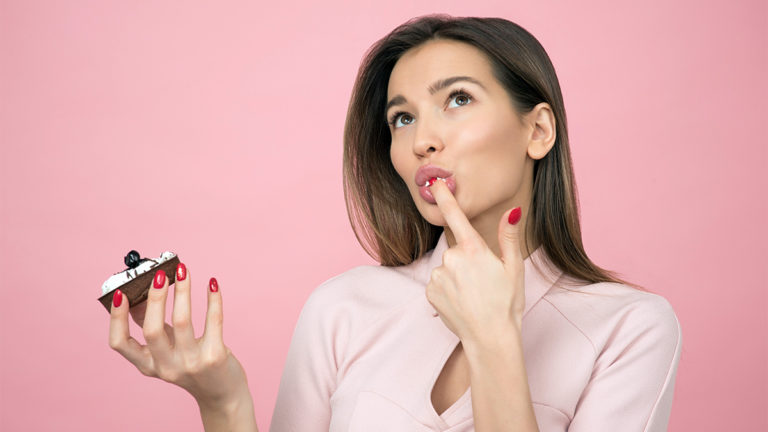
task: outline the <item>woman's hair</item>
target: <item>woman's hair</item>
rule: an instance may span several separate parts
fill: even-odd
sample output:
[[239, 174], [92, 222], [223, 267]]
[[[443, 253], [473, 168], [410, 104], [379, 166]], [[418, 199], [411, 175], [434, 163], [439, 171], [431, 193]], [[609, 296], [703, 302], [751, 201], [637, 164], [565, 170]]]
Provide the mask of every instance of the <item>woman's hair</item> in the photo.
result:
[[552, 108], [556, 122], [556, 143], [544, 158], [534, 161], [532, 202], [527, 210], [528, 220], [524, 242], [528, 251], [530, 243], [541, 245], [553, 264], [575, 279], [588, 282], [616, 282], [638, 287], [595, 265], [585, 253], [581, 237], [576, 186], [573, 175], [564, 105], [556, 73], [547, 53], [533, 35], [515, 23], [499, 18], [456, 18], [440, 14], [413, 19], [398, 27], [370, 48], [361, 65], [352, 93], [344, 133], [344, 190], [348, 214], [358, 240], [369, 255], [385, 266], [397, 266], [411, 263], [435, 246], [443, 228], [429, 223], [421, 216], [404, 182], [394, 169], [390, 157], [391, 134], [384, 115], [390, 74], [399, 58], [407, 51], [428, 41], [438, 39], [459, 41], [470, 44], [484, 53], [490, 61], [494, 76], [508, 92], [519, 116], [529, 112], [539, 103], [547, 102]]

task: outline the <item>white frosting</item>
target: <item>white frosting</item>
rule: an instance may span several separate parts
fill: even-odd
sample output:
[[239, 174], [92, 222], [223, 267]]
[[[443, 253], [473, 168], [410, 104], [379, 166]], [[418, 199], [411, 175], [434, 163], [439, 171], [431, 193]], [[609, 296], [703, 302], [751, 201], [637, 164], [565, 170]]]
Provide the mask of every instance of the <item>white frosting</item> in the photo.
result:
[[110, 292], [142, 274], [168, 261], [176, 256], [174, 253], [167, 251], [162, 253], [159, 258], [152, 260], [152, 259], [142, 262], [140, 265], [133, 269], [128, 269], [113, 275], [105, 281], [102, 287], [102, 296]]

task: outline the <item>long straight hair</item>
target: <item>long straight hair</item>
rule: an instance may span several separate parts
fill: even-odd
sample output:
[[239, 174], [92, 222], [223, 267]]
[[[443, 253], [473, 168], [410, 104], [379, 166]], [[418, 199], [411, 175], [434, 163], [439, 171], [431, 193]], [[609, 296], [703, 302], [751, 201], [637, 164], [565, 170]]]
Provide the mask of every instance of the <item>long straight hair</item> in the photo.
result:
[[442, 15], [433, 15], [413, 19], [398, 27], [371, 47], [363, 60], [353, 89], [344, 131], [344, 191], [348, 215], [357, 239], [369, 255], [386, 267], [410, 264], [435, 246], [443, 228], [430, 224], [421, 216], [405, 184], [393, 167], [390, 157], [391, 134], [385, 119], [385, 106], [390, 75], [398, 59], [407, 51], [428, 41], [438, 39], [454, 40], [470, 44], [485, 53], [491, 63], [494, 75], [507, 91], [519, 116], [529, 112], [539, 103], [546, 102], [553, 108], [556, 125], [556, 143], [544, 158], [534, 161], [532, 201], [527, 210], [528, 222], [524, 241], [527, 249], [532, 242], [543, 247], [551, 262], [572, 278], [589, 283], [612, 282], [643, 288], [619, 279], [614, 273], [596, 266], [588, 257], [583, 248], [579, 218], [577, 193], [571, 160], [564, 103], [555, 70], [545, 50], [533, 35], [515, 23], [499, 18], [458, 18]]

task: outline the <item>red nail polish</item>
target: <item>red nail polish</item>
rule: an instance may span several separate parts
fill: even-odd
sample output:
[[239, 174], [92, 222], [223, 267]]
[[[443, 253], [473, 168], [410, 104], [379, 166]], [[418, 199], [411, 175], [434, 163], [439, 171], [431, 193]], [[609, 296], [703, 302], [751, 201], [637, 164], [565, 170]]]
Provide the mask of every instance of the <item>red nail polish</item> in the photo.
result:
[[434, 177], [429, 179], [428, 184], [430, 186], [431, 186], [438, 180]]
[[521, 208], [519, 207], [515, 207], [510, 213], [508, 219], [509, 224], [513, 225], [517, 224], [520, 220], [522, 215]]
[[184, 263], [179, 263], [176, 270], [176, 281], [182, 281], [186, 279], [187, 273], [186, 267]]
[[154, 288], [159, 289], [163, 288], [165, 283], [166, 275], [164, 271], [165, 270], [158, 270], [155, 275], [154, 282]]
[[114, 292], [113, 299], [113, 304], [114, 308], [120, 307], [120, 306], [122, 302], [122, 292], [118, 289]]
[[209, 287], [211, 292], [218, 292], [218, 284], [216, 278], [212, 277], [209, 282]]

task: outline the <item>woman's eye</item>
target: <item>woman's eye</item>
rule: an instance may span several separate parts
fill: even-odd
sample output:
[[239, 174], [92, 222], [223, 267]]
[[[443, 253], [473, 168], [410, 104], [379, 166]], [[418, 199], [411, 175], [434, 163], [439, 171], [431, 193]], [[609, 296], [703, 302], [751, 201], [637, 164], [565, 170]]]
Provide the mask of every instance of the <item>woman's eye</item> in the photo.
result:
[[395, 129], [396, 128], [397, 128], [408, 125], [413, 123], [414, 119], [408, 114], [403, 113], [396, 115], [396, 116], [392, 122]]
[[451, 96], [449, 102], [449, 106], [450, 108], [467, 105], [471, 102], [472, 98], [468, 95], [463, 93], [459, 93]]

